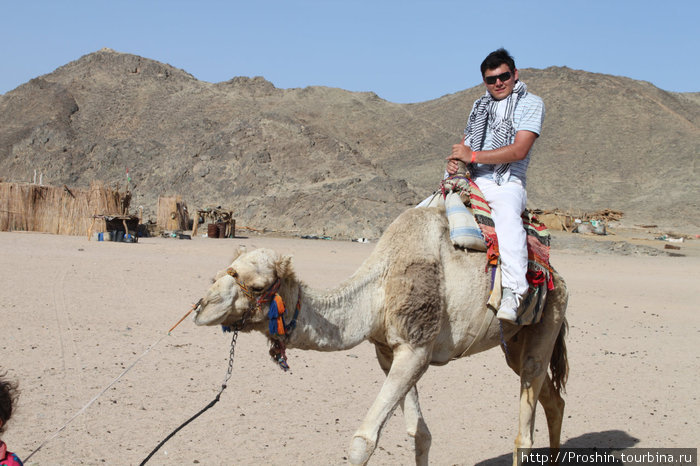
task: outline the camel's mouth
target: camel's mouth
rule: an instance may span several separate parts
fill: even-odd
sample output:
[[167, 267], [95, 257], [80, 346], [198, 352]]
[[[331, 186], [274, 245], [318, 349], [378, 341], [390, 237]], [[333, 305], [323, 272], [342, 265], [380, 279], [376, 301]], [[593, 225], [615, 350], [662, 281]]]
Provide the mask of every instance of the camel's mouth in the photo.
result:
[[205, 299], [201, 299], [194, 311], [193, 319], [195, 324], [199, 326], [208, 326], [219, 325], [225, 321], [229, 310], [229, 306], [225, 306], [223, 302], [213, 303], [208, 303]]
[[213, 284], [202, 299], [198, 303], [194, 310], [194, 314], [193, 319], [195, 324], [199, 326], [209, 326], [218, 325], [224, 322], [232, 311], [233, 307], [233, 303], [236, 298], [236, 288], [232, 286], [234, 282], [233, 278], [228, 275], [224, 275]]

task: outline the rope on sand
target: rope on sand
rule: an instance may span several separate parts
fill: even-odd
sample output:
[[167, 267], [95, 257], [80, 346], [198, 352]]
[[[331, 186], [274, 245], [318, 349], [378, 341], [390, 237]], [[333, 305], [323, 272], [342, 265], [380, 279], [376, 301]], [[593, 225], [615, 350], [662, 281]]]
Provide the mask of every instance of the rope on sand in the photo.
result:
[[227, 373], [219, 391], [213, 400], [203, 408], [175, 429], [158, 444], [151, 452], [140, 464], [140, 466], [144, 466], [155, 454], [159, 449], [182, 429], [212, 407], [219, 401], [223, 391], [227, 388], [227, 384], [232, 374], [233, 364], [233, 360], [235, 353], [235, 347], [238, 335], [238, 330], [234, 330], [231, 343]]
[[61, 426], [57, 431], [47, 438], [33, 451], [24, 459], [25, 463], [36, 453], [48, 443], [59, 435], [69, 424], [89, 407], [111, 387], [123, 377], [128, 372], [147, 354], [164, 339], [169, 336], [171, 331], [195, 309], [196, 305], [194, 305], [183, 317], [164, 335], [151, 345], [139, 356], [111, 382], [106, 386], [87, 403]]

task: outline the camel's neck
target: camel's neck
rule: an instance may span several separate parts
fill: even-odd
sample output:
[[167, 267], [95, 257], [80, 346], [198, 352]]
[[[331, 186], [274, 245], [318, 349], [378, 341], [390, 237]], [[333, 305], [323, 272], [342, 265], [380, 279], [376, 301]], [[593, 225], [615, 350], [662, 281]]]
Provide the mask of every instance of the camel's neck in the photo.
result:
[[280, 289], [280, 293], [290, 311], [286, 319], [290, 319], [298, 299], [299, 292], [301, 292], [301, 306], [297, 317], [296, 328], [291, 331], [288, 347], [324, 351], [334, 351], [348, 349], [355, 346], [368, 338], [377, 324], [376, 304], [381, 298], [377, 284], [379, 272], [373, 273], [369, 272], [359, 278], [357, 274], [347, 282], [332, 291], [319, 291], [297, 281], [285, 281]]

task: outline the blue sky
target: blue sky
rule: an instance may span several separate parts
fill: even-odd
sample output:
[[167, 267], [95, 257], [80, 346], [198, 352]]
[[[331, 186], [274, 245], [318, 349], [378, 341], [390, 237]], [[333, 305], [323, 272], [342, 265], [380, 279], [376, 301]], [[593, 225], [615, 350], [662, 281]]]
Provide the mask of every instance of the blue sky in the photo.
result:
[[0, 93], [5, 93], [31, 79], [103, 47], [160, 61], [185, 70], [204, 82], [223, 82], [235, 76], [263, 76], [281, 89], [320, 85], [356, 91], [371, 91], [392, 102], [420, 102], [465, 89], [480, 83], [479, 65], [484, 56], [496, 48], [505, 47], [512, 53], [519, 68], [544, 68], [554, 65], [645, 80], [667, 91], [700, 92], [700, 35], [698, 26], [700, 2], [696, 0], [657, 1], [590, 0], [498, 1], [327, 0], [165, 1], [154, 0], [24, 1], [4, 0], [0, 25]]

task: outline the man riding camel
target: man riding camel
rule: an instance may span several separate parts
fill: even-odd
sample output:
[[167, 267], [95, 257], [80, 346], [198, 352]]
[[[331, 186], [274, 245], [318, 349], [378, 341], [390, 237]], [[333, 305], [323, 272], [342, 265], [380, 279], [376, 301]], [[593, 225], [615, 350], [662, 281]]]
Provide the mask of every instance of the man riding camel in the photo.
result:
[[530, 159], [530, 150], [541, 132], [545, 111], [542, 99], [528, 92], [525, 84], [519, 80], [518, 72], [513, 58], [505, 49], [501, 48], [489, 54], [481, 64], [481, 72], [487, 92], [474, 103], [466, 125], [464, 143], [453, 145], [451, 154], [448, 158], [447, 171], [451, 176], [458, 171], [458, 160], [468, 164], [472, 179], [482, 192], [491, 209], [498, 241], [501, 264], [501, 280], [503, 294], [497, 318], [515, 323], [520, 302], [529, 289], [526, 277], [528, 262], [526, 235], [521, 217], [527, 203], [526, 182], [526, 172]]

